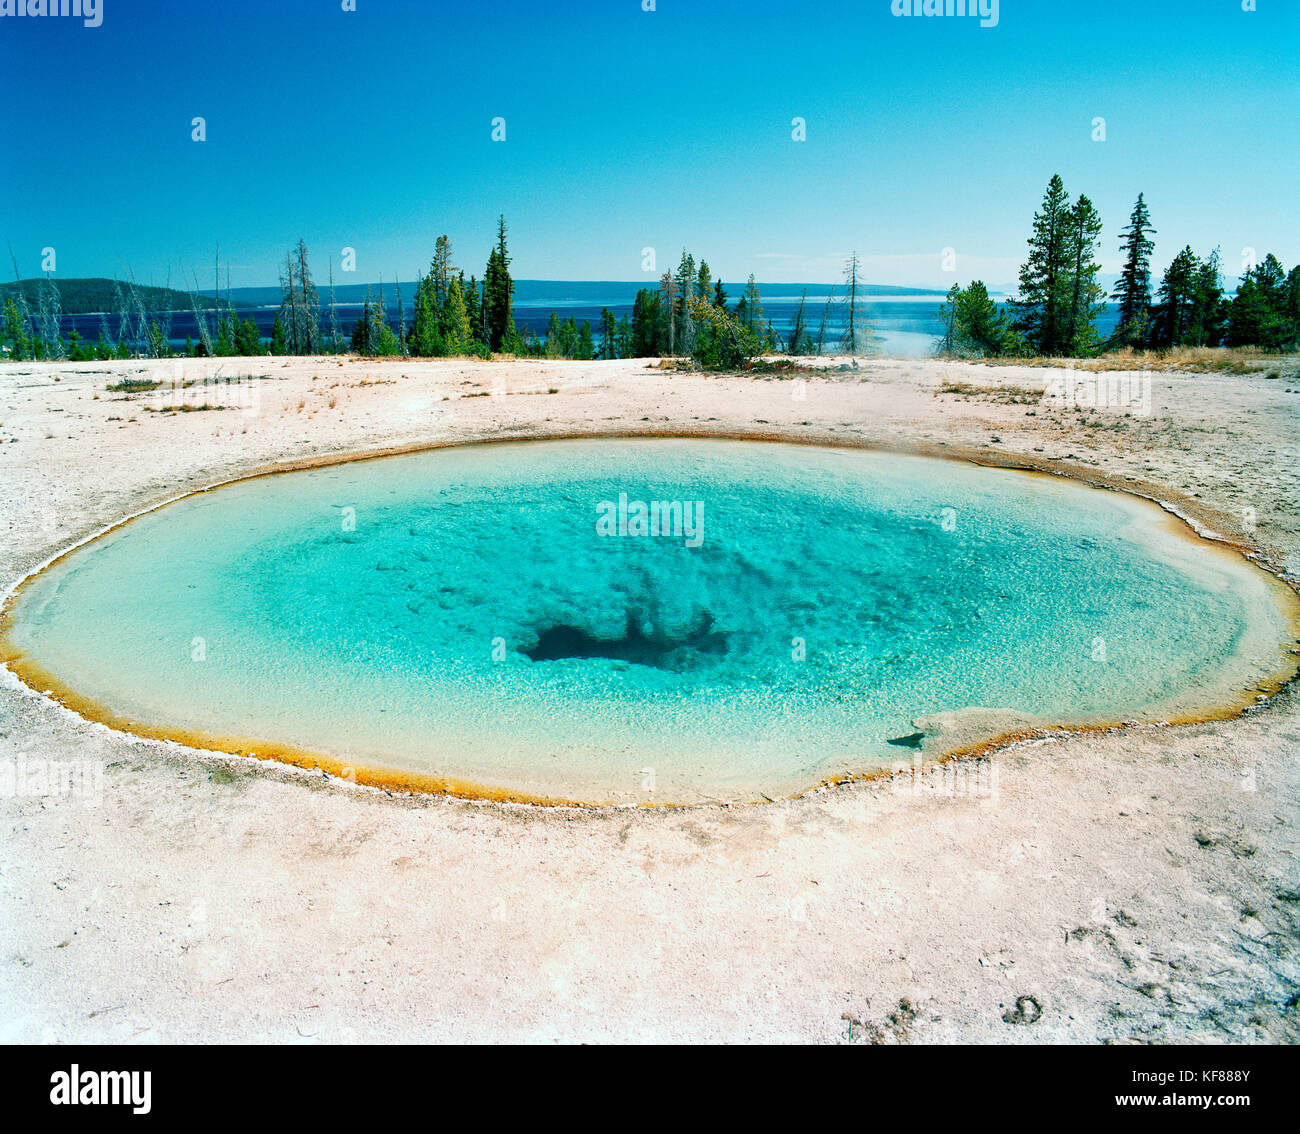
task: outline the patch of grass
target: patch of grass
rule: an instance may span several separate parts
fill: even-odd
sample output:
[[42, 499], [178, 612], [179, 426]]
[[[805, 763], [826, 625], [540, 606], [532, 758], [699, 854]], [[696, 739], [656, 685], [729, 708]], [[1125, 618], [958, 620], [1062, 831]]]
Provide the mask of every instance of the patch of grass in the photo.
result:
[[790, 358], [758, 358], [745, 363], [742, 369], [751, 373], [786, 374], [820, 374], [824, 372], [821, 368], [809, 366]]
[[969, 397], [978, 397], [1001, 404], [1035, 404], [1041, 401], [1044, 395], [1044, 391], [1030, 387], [1009, 385], [987, 386], [950, 380], [943, 383], [938, 392]]
[[160, 380], [141, 378], [125, 378], [118, 382], [107, 386], [108, 392], [134, 393], [147, 392], [160, 388], [164, 383]]
[[1254, 347], [1178, 347], [1164, 350], [1136, 350], [1129, 348], [1105, 353], [1096, 357], [1077, 359], [1040, 357], [971, 359], [966, 361], [992, 366], [1009, 365], [1032, 367], [1071, 367], [1088, 372], [1137, 370], [1146, 371], [1179, 371], [1243, 375], [1263, 373], [1264, 377], [1300, 375], [1300, 355], [1270, 353]]

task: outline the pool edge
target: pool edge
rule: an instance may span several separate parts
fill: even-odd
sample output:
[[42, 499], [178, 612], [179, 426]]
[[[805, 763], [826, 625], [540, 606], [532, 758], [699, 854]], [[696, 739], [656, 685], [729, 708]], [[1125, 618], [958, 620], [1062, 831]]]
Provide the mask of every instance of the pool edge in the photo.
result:
[[775, 432], [774, 431], [652, 430], [569, 431], [507, 438], [485, 437], [426, 442], [261, 464], [243, 473], [179, 493], [141, 509], [71, 544], [20, 577], [0, 598], [0, 663], [29, 691], [84, 719], [128, 736], [178, 745], [220, 756], [267, 761], [325, 775], [338, 782], [415, 795], [552, 808], [667, 810], [750, 805], [795, 800], [850, 784], [886, 780], [965, 760], [975, 760], [1027, 739], [1145, 727], [1171, 727], [1235, 719], [1273, 698], [1300, 677], [1300, 657], [1292, 644], [1293, 659], [1228, 705], [1158, 721], [1122, 721], [1043, 725], [1001, 734], [928, 757], [918, 766], [902, 765], [825, 777], [806, 788], [786, 795], [677, 803], [596, 801], [550, 797], [374, 765], [354, 763], [307, 749], [232, 735], [220, 735], [147, 725], [122, 716], [62, 683], [9, 639], [14, 603], [21, 591], [43, 573], [83, 547], [143, 517], [185, 499], [237, 483], [301, 471], [451, 448], [576, 440], [676, 439], [729, 440], [859, 450], [932, 458], [1076, 481], [1093, 488], [1113, 491], [1156, 506], [1165, 513], [1168, 529], [1198, 544], [1245, 561], [1267, 580], [1295, 640], [1300, 640], [1300, 588], [1268, 568], [1250, 546], [1219, 534], [1185, 501], [1182, 507], [1161, 497], [1116, 484], [1086, 469], [1012, 454], [1003, 455], [942, 445], [903, 445]]

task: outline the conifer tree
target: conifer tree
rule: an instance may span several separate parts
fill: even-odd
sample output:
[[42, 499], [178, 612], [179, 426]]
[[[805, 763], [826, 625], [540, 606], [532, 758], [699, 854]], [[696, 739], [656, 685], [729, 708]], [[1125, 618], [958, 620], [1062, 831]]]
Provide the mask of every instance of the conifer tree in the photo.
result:
[[464, 280], [464, 275], [461, 271], [460, 276], [465, 300], [466, 314], [471, 333], [471, 343], [481, 340], [481, 329], [482, 317], [478, 283], [475, 276], [471, 275], [467, 285]]
[[697, 284], [694, 295], [703, 300], [709, 300], [713, 289], [711, 273], [707, 262], [700, 260], [697, 276]]
[[1113, 340], [1118, 344], [1130, 344], [1143, 338], [1151, 304], [1150, 257], [1154, 244], [1149, 235], [1158, 231], [1151, 227], [1149, 211], [1140, 192], [1126, 227], [1121, 233], [1121, 249], [1124, 253], [1124, 267], [1112, 296], [1118, 303], [1118, 322]]
[[805, 310], [807, 293], [804, 288], [794, 319], [788, 339], [788, 352], [794, 355], [807, 353], [812, 344], [807, 333], [805, 318]]
[[630, 341], [626, 354], [631, 357], [656, 357], [663, 353], [661, 333], [661, 295], [649, 289], [640, 289], [634, 301], [630, 331]]
[[1175, 257], [1165, 271], [1158, 291], [1159, 303], [1153, 322], [1152, 344], [1160, 349], [1183, 344], [1194, 298], [1196, 279], [1200, 265], [1190, 246], [1186, 246]]
[[458, 277], [453, 276], [449, 279], [446, 296], [441, 313], [440, 329], [443, 345], [443, 352], [449, 355], [461, 355], [469, 352], [472, 340], [469, 322]]
[[337, 353], [339, 349], [339, 333], [332, 267], [332, 255], [329, 262], [329, 300], [330, 336], [328, 349], [330, 353]]
[[27, 330], [27, 321], [23, 316], [20, 308], [12, 297], [7, 297], [5, 303], [3, 321], [3, 343], [10, 348], [9, 358], [16, 360], [25, 360], [31, 356], [31, 343]]
[[1287, 317], [1290, 298], [1290, 278], [1283, 275], [1282, 265], [1271, 252], [1255, 268], [1244, 273], [1238, 285], [1235, 297], [1229, 306], [1226, 339], [1228, 346], [1255, 345], [1267, 350], [1280, 350], [1296, 334]]
[[743, 321], [749, 331], [757, 335], [763, 326], [764, 316], [759, 288], [752, 273], [748, 277], [745, 291], [742, 300], [744, 304]]
[[600, 357], [607, 360], [619, 357], [616, 340], [617, 330], [615, 317], [608, 307], [603, 307], [600, 318], [601, 338]]
[[1098, 343], [1095, 320], [1105, 294], [1097, 279], [1101, 264], [1094, 259], [1103, 223], [1088, 197], [1082, 193], [1068, 215], [1066, 240], [1069, 280], [1069, 298], [1066, 314], [1066, 326], [1062, 345], [1069, 355], [1080, 357], [1095, 353]]
[[300, 324], [296, 332], [300, 353], [316, 354], [321, 352], [321, 338], [319, 322], [319, 297], [311, 275], [308, 263], [308, 251], [304, 240], [300, 237], [296, 249], [296, 270], [298, 281], [298, 298], [299, 304], [296, 314]]
[[662, 317], [665, 323], [666, 334], [660, 337], [660, 351], [666, 345], [668, 356], [677, 355], [677, 333], [678, 329], [677, 306], [677, 284], [671, 272], [665, 272], [660, 279], [660, 298]]
[[[684, 247], [675, 278], [676, 292], [676, 307], [675, 312], [679, 328], [689, 315], [689, 306], [695, 295], [697, 276], [694, 258]], [[689, 350], [685, 349], [681, 352], [688, 354]]]
[[981, 280], [974, 280], [967, 288], [962, 290], [958, 301], [957, 322], [961, 338], [983, 357], [995, 357], [1004, 354], [1012, 343], [1010, 327], [1010, 317], [999, 311], [997, 304], [989, 296], [986, 285]]
[[840, 348], [846, 353], [854, 356], [864, 352], [871, 336], [871, 330], [861, 305], [860, 294], [863, 286], [860, 276], [860, 261], [854, 251], [844, 266], [845, 295], [845, 329]]
[[414, 314], [409, 343], [410, 352], [416, 356], [429, 357], [441, 355], [443, 351], [439, 323], [439, 314], [434, 295], [434, 290], [431, 276], [421, 276], [417, 283], [414, 304]]
[[437, 237], [430, 273], [435, 304], [439, 317], [446, 302], [453, 270], [451, 259], [452, 253], [451, 243], [447, 234]]
[[1220, 270], [1220, 253], [1217, 246], [1206, 259], [1200, 261], [1192, 280], [1192, 299], [1187, 328], [1187, 341], [1196, 346], [1218, 346], [1223, 337], [1226, 314]]
[[516, 344], [516, 334], [512, 312], [514, 284], [509, 272], [510, 259], [506, 241], [507, 228], [503, 214], [499, 217], [497, 244], [490, 255], [484, 283], [484, 299], [489, 348], [494, 351], [511, 350]]
[[960, 284], [954, 283], [946, 293], [945, 300], [937, 312], [937, 317], [943, 330], [936, 353], [941, 357], [959, 356], [962, 352], [962, 347], [958, 314], [962, 291]]
[[281, 314], [277, 312], [273, 325], [271, 337], [271, 355], [281, 356], [287, 354], [287, 342], [285, 329]]
[[1033, 232], [1028, 241], [1030, 250], [1028, 258], [1020, 270], [1019, 295], [1014, 305], [1016, 313], [1015, 326], [1035, 352], [1042, 355], [1061, 355], [1066, 347], [1065, 336], [1069, 274], [1069, 250], [1067, 244], [1070, 209], [1065, 188], [1059, 175], [1053, 175], [1033, 221]]

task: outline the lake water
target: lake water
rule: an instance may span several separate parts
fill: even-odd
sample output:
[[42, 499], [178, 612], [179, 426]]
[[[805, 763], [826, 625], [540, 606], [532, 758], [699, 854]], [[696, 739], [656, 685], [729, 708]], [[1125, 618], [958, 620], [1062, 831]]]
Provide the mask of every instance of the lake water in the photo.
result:
[[[630, 314], [639, 284], [548, 281], [520, 281], [514, 312], [515, 324], [544, 338], [552, 310], [562, 318], [573, 317], [578, 324], [589, 320], [598, 343], [601, 311], [607, 306], [617, 319]], [[939, 331], [938, 311], [943, 296], [868, 295], [861, 304], [874, 333], [873, 352], [890, 357], [924, 357], [933, 353]], [[826, 312], [826, 286], [809, 289], [804, 317], [815, 337], [825, 314], [826, 320], [825, 342], [828, 353], [835, 353], [844, 329], [844, 307], [838, 297]], [[770, 285], [763, 296], [764, 312], [779, 333], [788, 336], [800, 302], [799, 289], [786, 285]], [[116, 316], [79, 315], [64, 317], [64, 334], [73, 329], [93, 342], [106, 325], [111, 340], [119, 333]], [[192, 312], [172, 312], [168, 335], [175, 345], [183, 345], [187, 337], [199, 340], [198, 324]], [[242, 309], [239, 316], [254, 318], [263, 336], [269, 339], [279, 304]], [[341, 334], [349, 335], [362, 311], [362, 302], [339, 302], [335, 308]], [[1108, 307], [1096, 321], [1103, 338], [1115, 328], [1114, 309]], [[397, 326], [398, 312], [391, 285], [384, 291], [390, 325]], [[406, 321], [410, 325], [413, 285], [404, 285]], [[742, 289], [733, 287], [728, 294], [733, 305]], [[322, 326], [328, 330], [328, 309], [322, 312]]]
[[[1231, 703], [1281, 664], [1288, 625], [1267, 577], [1235, 555], [1190, 541], [1154, 505], [1058, 479], [909, 456], [759, 442], [628, 439], [474, 445], [257, 478], [182, 499], [109, 532], [29, 580], [13, 601], [5, 645], [20, 674], [117, 726], [223, 748], [354, 769], [359, 778], [479, 794], [610, 803], [758, 799], [800, 792], [827, 778], [872, 772], [1032, 724], [1149, 719]], [[657, 532], [641, 532], [639, 503], [657, 502]]]

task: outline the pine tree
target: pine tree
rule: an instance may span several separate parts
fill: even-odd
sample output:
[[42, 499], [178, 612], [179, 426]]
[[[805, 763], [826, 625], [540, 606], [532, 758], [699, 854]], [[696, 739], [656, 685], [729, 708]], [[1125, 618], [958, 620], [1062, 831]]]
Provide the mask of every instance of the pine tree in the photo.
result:
[[330, 335], [328, 349], [330, 353], [337, 353], [339, 349], [339, 333], [332, 267], [332, 255], [329, 264], [329, 300], [330, 322]]
[[516, 344], [516, 334], [512, 311], [514, 284], [509, 272], [510, 259], [506, 241], [507, 228], [503, 214], [499, 217], [497, 244], [490, 255], [484, 283], [484, 302], [488, 335], [488, 346], [493, 351], [511, 350]]
[[436, 309], [440, 318], [444, 304], [446, 303], [453, 269], [451, 261], [452, 251], [451, 243], [447, 235], [443, 234], [437, 238], [430, 272]]
[[630, 341], [626, 354], [631, 357], [658, 357], [662, 352], [660, 332], [661, 318], [661, 295], [649, 289], [640, 289], [634, 301], [630, 331]]
[[245, 319], [235, 321], [234, 346], [235, 353], [242, 357], [256, 356], [264, 353], [260, 332], [254, 319], [250, 317]]
[[1187, 341], [1196, 346], [1218, 346], [1222, 340], [1226, 315], [1220, 269], [1220, 253], [1217, 246], [1208, 258], [1200, 261], [1192, 280], [1192, 299], [1187, 328]]
[[677, 335], [678, 329], [677, 306], [677, 284], [671, 272], [665, 272], [660, 279], [660, 301], [665, 333], [660, 335], [659, 340], [660, 351], [666, 345], [668, 356], [677, 355]]
[[304, 240], [300, 237], [296, 249], [296, 270], [298, 282], [297, 296], [298, 304], [295, 314], [298, 324], [294, 332], [301, 354], [320, 354], [322, 346], [319, 319], [319, 297], [308, 266], [308, 251]]
[[444, 351], [447, 355], [461, 355], [469, 352], [472, 340], [470, 326], [464, 302], [459, 277], [452, 276], [449, 281], [445, 301], [442, 308], [440, 328]]
[[41, 356], [48, 359], [61, 360], [65, 354], [61, 330], [62, 320], [61, 297], [57, 286], [52, 277], [47, 274], [44, 285], [39, 294], [40, 331], [40, 339], [42, 346]]
[[1113, 340], [1116, 344], [1128, 345], [1140, 341], [1143, 337], [1151, 303], [1150, 258], [1155, 243], [1148, 237], [1157, 231], [1151, 227], [1149, 212], [1140, 192], [1129, 219], [1129, 225], [1121, 233], [1121, 249], [1124, 253], [1124, 268], [1112, 296], [1118, 303], [1118, 321]]
[[421, 276], [417, 283], [414, 304], [414, 315], [409, 341], [410, 352], [416, 356], [432, 357], [444, 354], [431, 276]]
[[291, 256], [286, 254], [286, 268], [281, 280], [282, 299], [280, 311], [280, 316], [283, 320], [288, 353], [296, 355], [300, 353], [298, 333], [299, 327], [295, 279]]
[[692, 316], [698, 327], [696, 347], [693, 356], [694, 360], [707, 369], [735, 369], [761, 352], [763, 348], [760, 337], [741, 322], [738, 316], [704, 298], [696, 298]]
[[557, 312], [552, 311], [549, 317], [546, 338], [545, 349], [546, 357], [557, 358], [561, 356], [563, 346], [562, 339], [562, 331], [563, 325]]
[[[676, 305], [675, 312], [679, 328], [688, 316], [690, 303], [694, 297], [697, 279], [694, 257], [684, 247], [675, 278], [676, 292]], [[682, 353], [689, 354], [689, 349], [683, 349]]]
[[281, 314], [277, 313], [273, 325], [271, 336], [271, 355], [281, 356], [287, 354], [287, 345], [286, 334]]
[[677, 353], [686, 356], [692, 356], [695, 352], [697, 340], [697, 328], [693, 308], [696, 298], [695, 291], [698, 281], [693, 256], [683, 250], [683, 257], [680, 265], [677, 279], [678, 291], [678, 318]]
[[368, 291], [363, 306], [363, 311], [356, 323], [351, 338], [352, 352], [362, 356], [371, 354], [370, 345], [372, 322], [371, 299]]
[[805, 319], [806, 289], [803, 290], [788, 339], [788, 353], [797, 355], [807, 353], [812, 344], [807, 333]]
[[844, 297], [845, 309], [845, 330], [841, 344], [843, 352], [854, 356], [864, 352], [871, 336], [871, 329], [866, 320], [859, 296], [862, 288], [860, 277], [860, 261], [854, 251], [844, 266], [844, 277], [846, 292]]
[[1069, 297], [1063, 346], [1071, 356], [1080, 357], [1095, 353], [1099, 342], [1095, 327], [1095, 319], [1106, 294], [1096, 278], [1101, 266], [1095, 259], [1102, 223], [1090, 200], [1081, 194], [1069, 215], [1066, 242], [1069, 265]]
[[1200, 265], [1190, 246], [1186, 246], [1175, 257], [1164, 273], [1158, 292], [1160, 301], [1153, 320], [1152, 345], [1161, 348], [1178, 346], [1184, 342], [1185, 329], [1190, 318], [1196, 279]]
[[[220, 320], [215, 348], [215, 352], [218, 357], [229, 357], [235, 355], [235, 347], [233, 331], [231, 321], [223, 314]], [[150, 333], [152, 338], [152, 327]]]
[[834, 286], [828, 289], [826, 301], [824, 306], [817, 336], [815, 353], [820, 356], [824, 353], [826, 329], [828, 324], [834, 298]]
[[963, 353], [958, 316], [959, 307], [963, 289], [955, 282], [946, 293], [945, 300], [936, 314], [943, 331], [936, 353], [941, 357], [950, 357], [959, 356]]
[[460, 273], [465, 300], [466, 313], [471, 332], [471, 343], [481, 341], [481, 332], [482, 316], [478, 284], [476, 278], [472, 275], [466, 285], [462, 273]]
[[7, 297], [5, 303], [3, 321], [3, 343], [9, 347], [9, 357], [14, 360], [24, 360], [32, 356], [31, 343], [27, 330], [27, 321], [23, 316], [20, 308], [12, 297]]
[[1065, 188], [1059, 175], [1053, 175], [1033, 221], [1033, 233], [1028, 241], [1030, 253], [1019, 274], [1019, 295], [1014, 305], [1016, 313], [1015, 327], [1024, 337], [1031, 348], [1040, 355], [1061, 355], [1065, 349], [1065, 320], [1068, 297], [1069, 253], [1067, 238], [1070, 209]]
[[1300, 264], [1293, 267], [1287, 277], [1282, 306], [1284, 323], [1283, 339], [1292, 349], [1300, 344]]
[[994, 357], [1004, 354], [1011, 343], [1010, 317], [999, 311], [997, 304], [989, 296], [986, 285], [981, 280], [974, 280], [967, 288], [962, 290], [958, 302], [957, 319], [960, 337], [983, 357]]
[[1293, 334], [1287, 318], [1289, 302], [1289, 278], [1284, 276], [1280, 261], [1271, 253], [1252, 270], [1248, 270], [1241, 278], [1234, 298], [1229, 307], [1226, 340], [1229, 346], [1253, 345], [1268, 350], [1280, 350]]
[[759, 289], [752, 272], [748, 278], [742, 301], [744, 305], [743, 321], [747, 329], [757, 336], [759, 331], [763, 326], [764, 316]]
[[603, 307], [600, 318], [601, 340], [600, 357], [607, 360], [619, 357], [616, 339], [617, 331], [615, 317], [608, 307]]
[[697, 275], [697, 285], [695, 293], [701, 300], [708, 300], [713, 290], [711, 272], [707, 263], [701, 259]]

